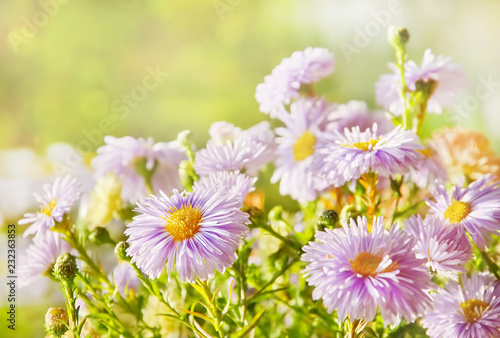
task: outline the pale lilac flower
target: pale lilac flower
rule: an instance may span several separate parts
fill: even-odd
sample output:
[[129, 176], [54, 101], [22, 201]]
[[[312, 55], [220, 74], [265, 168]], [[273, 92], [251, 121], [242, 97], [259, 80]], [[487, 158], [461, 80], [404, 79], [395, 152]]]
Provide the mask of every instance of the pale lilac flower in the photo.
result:
[[[260, 168], [274, 159], [274, 154], [276, 146], [273, 133], [268, 122], [262, 122], [246, 130], [241, 130], [235, 127], [231, 129], [227, 122], [224, 126], [220, 124], [211, 127], [211, 134], [216, 137], [208, 141], [206, 148], [200, 150], [196, 153], [194, 167], [198, 175], [202, 176], [207, 175], [213, 172], [226, 171], [238, 171], [246, 174], [250, 176], [257, 176]], [[226, 131], [220, 130], [224, 127]]]
[[209, 175], [201, 177], [199, 181], [194, 182], [194, 188], [200, 190], [208, 190], [215, 186], [223, 187], [228, 189], [234, 192], [238, 197], [242, 206], [244, 201], [247, 194], [255, 190], [254, 186], [257, 179], [256, 177], [251, 177], [244, 174], [239, 173], [238, 171], [232, 172], [220, 171], [222, 172], [218, 172], [210, 173]]
[[[417, 82], [422, 82], [427, 83], [433, 80], [436, 85], [427, 103], [427, 112], [441, 114], [443, 108], [451, 107], [461, 92], [465, 91], [466, 85], [466, 76], [464, 71], [458, 64], [450, 63], [451, 58], [442, 56], [435, 57], [429, 48], [424, 54], [422, 63], [420, 67], [414, 61], [409, 61], [405, 63], [405, 81], [407, 86], [410, 91], [416, 91]], [[399, 72], [394, 65], [389, 65], [393, 73], [382, 75], [376, 85], [376, 95], [378, 103], [395, 115], [401, 115], [404, 110], [402, 101], [398, 92], [398, 88], [401, 84]]]
[[364, 318], [368, 321], [374, 320], [378, 307], [385, 322], [395, 326], [403, 318], [410, 323], [426, 312], [432, 301], [427, 291], [433, 288], [428, 271], [423, 264], [423, 260], [416, 258], [412, 250], [415, 240], [395, 225], [389, 230], [384, 229], [383, 218], [373, 218], [371, 231], [368, 231], [367, 218], [358, 218], [357, 222], [352, 218], [349, 226], [346, 221], [341, 221], [342, 228], [330, 229], [316, 232], [315, 236], [318, 242], [311, 242], [303, 248], [302, 260], [309, 263], [304, 270], [308, 283], [315, 287], [312, 295], [314, 300], [321, 299], [329, 312], [336, 310], [340, 322], [348, 315], [352, 318]]
[[416, 134], [412, 131], [405, 130], [400, 127], [396, 127], [390, 133], [379, 135], [376, 123], [371, 129], [366, 129], [363, 133], [357, 126], [350, 130], [345, 129], [343, 134], [337, 132], [324, 138], [324, 142], [318, 146], [313, 165], [315, 171], [330, 184], [339, 187], [350, 181], [359, 179], [362, 174], [372, 171], [382, 176], [392, 176], [404, 173], [411, 167], [415, 167], [423, 155], [418, 151], [423, 149]]
[[500, 337], [500, 283], [486, 273], [481, 273], [470, 276], [462, 275], [458, 284], [456, 281], [449, 281], [445, 288], [440, 290], [438, 294], [434, 295], [434, 305], [432, 310], [425, 314], [421, 322], [423, 327], [427, 329], [427, 334], [432, 338], [491, 338]]
[[446, 221], [444, 221], [434, 214], [428, 214], [424, 221], [420, 215], [413, 216], [406, 221], [405, 231], [417, 239], [413, 250], [417, 258], [427, 260], [426, 265], [437, 273], [453, 279], [457, 278], [456, 272], [465, 272], [464, 264], [472, 258], [472, 249], [468, 239], [463, 228], [452, 226]]
[[19, 276], [19, 287], [25, 287], [31, 284], [41, 277], [50, 275], [52, 273], [52, 269], [58, 257], [63, 254], [71, 252], [71, 246], [65, 241], [61, 239], [59, 234], [55, 232], [50, 231], [42, 238], [36, 239], [33, 244], [29, 246], [24, 254], [20, 256], [18, 272]]
[[309, 47], [303, 51], [297, 51], [292, 54], [290, 58], [286, 58], [277, 66], [273, 70], [271, 74], [265, 77], [264, 82], [258, 85], [255, 96], [260, 105], [261, 112], [272, 115], [270, 117], [275, 117], [284, 110], [284, 105], [290, 104], [292, 98], [299, 98], [299, 90], [302, 84], [309, 84], [318, 81], [334, 72], [335, 62], [333, 54], [324, 48], [315, 48]]
[[276, 128], [278, 148], [277, 151], [277, 158], [275, 162], [276, 168], [271, 180], [272, 184], [280, 180], [280, 193], [283, 195], [289, 195], [293, 198], [300, 201], [311, 201], [317, 198], [320, 192], [328, 186], [321, 182], [313, 172], [311, 167], [316, 150], [315, 148], [322, 131], [323, 126], [329, 111], [329, 107], [325, 100], [300, 99], [292, 103], [291, 108], [291, 113], [281, 117], [286, 127]]
[[437, 152], [432, 148], [432, 147], [428, 146], [420, 151], [424, 156], [415, 167], [410, 167], [408, 177], [415, 185], [421, 189], [432, 188], [434, 187], [434, 182], [438, 180], [443, 182], [447, 180], [448, 176], [445, 168]]
[[467, 188], [463, 188], [464, 176], [460, 179], [458, 184], [448, 193], [443, 185], [436, 181], [436, 188], [433, 193], [434, 201], [427, 200], [431, 212], [436, 214], [443, 220], [448, 220], [454, 226], [465, 228], [477, 245], [482, 249], [486, 248], [489, 242], [491, 234], [500, 234], [500, 189], [497, 183], [493, 183], [496, 178], [489, 175], [485, 175], [470, 184]]
[[334, 132], [336, 131], [343, 132], [345, 128], [349, 129], [358, 126], [360, 130], [365, 130], [372, 127], [374, 123], [377, 123], [379, 133], [386, 133], [394, 129], [394, 124], [380, 112], [371, 112], [366, 102], [353, 100], [344, 104], [340, 104], [334, 107], [327, 117], [328, 123], [325, 129], [329, 132]]
[[127, 262], [123, 261], [119, 261], [119, 262], [112, 271], [110, 275], [110, 279], [113, 280], [115, 285], [118, 289], [120, 293], [123, 297], [126, 297], [126, 290], [135, 290], [140, 286], [141, 282], [132, 266]]
[[232, 192], [217, 186], [207, 190], [200, 190], [196, 189], [191, 192], [183, 192], [173, 191], [173, 195], [169, 197], [161, 193], [161, 197], [148, 198], [139, 203], [136, 210], [139, 214], [128, 225], [125, 234], [129, 237], [128, 241], [130, 245], [127, 252], [140, 269], [151, 278], [159, 277], [166, 262], [168, 275], [175, 270], [183, 281], [195, 282], [197, 278], [204, 280], [214, 277], [214, 269], [221, 272], [232, 265], [237, 258], [236, 251], [242, 239], [248, 233], [248, 214], [239, 210], [240, 204], [238, 197]]
[[27, 213], [23, 216], [26, 218], [20, 220], [18, 224], [32, 224], [25, 231], [23, 236], [35, 235], [35, 240], [42, 238], [50, 231], [50, 228], [54, 227], [56, 222], [61, 222], [65, 214], [69, 213], [73, 204], [80, 198], [80, 183], [74, 178], [68, 175], [63, 177], [57, 177], [53, 183], [45, 184], [43, 188], [43, 194], [33, 193], [40, 206], [40, 211], [36, 213]]
[[153, 139], [134, 138], [129, 136], [118, 138], [110, 136], [105, 136], [104, 140], [106, 144], [97, 150], [98, 155], [91, 161], [98, 178], [105, 176], [110, 172], [115, 173], [117, 177], [123, 181], [121, 196], [124, 200], [133, 204], [148, 195], [147, 185], [144, 177], [140, 171], [145, 171], [152, 172], [151, 183], [154, 194], [161, 190], [170, 190], [181, 187], [178, 171], [178, 166], [180, 162], [186, 158], [185, 151], [177, 141], [168, 142], [154, 143]]

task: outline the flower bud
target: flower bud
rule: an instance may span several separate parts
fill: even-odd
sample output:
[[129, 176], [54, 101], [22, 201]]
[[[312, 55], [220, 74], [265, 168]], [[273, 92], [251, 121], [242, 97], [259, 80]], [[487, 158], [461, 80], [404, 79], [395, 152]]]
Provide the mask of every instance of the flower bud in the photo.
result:
[[178, 133], [177, 139], [182, 146], [190, 148], [192, 143], [192, 132], [189, 130], [185, 130]]
[[110, 238], [109, 233], [107, 229], [103, 227], [96, 227], [90, 234], [89, 238], [92, 243], [99, 245], [108, 243], [110, 244], [114, 244], [115, 242]]
[[335, 228], [339, 220], [339, 216], [337, 212], [334, 210], [325, 210], [320, 217], [318, 225], [318, 230], [322, 231], [323, 230], [327, 227], [332, 229]]
[[340, 219], [346, 222], [349, 222], [351, 218], [356, 219], [357, 219], [357, 217], [362, 215], [356, 208], [355, 206], [351, 205], [346, 205], [342, 210], [340, 214]]
[[76, 264], [76, 260], [74, 256], [68, 253], [60, 255], [57, 259], [55, 264], [53, 268], [53, 273], [54, 277], [62, 281], [72, 281], [75, 277], [78, 271], [78, 268]]
[[397, 27], [393, 26], [390, 26], [388, 32], [388, 37], [389, 41], [394, 47], [399, 48], [404, 48], [409, 40], [410, 37], [409, 32], [406, 28]]
[[68, 329], [68, 321], [69, 323], [68, 315], [66, 309], [60, 308], [49, 308], [45, 316], [45, 329], [48, 334], [54, 337], [61, 337]]
[[125, 241], [120, 241], [116, 246], [114, 251], [117, 258], [121, 260], [128, 261], [130, 261], [131, 258], [128, 256], [127, 255], [126, 251], [130, 245]]

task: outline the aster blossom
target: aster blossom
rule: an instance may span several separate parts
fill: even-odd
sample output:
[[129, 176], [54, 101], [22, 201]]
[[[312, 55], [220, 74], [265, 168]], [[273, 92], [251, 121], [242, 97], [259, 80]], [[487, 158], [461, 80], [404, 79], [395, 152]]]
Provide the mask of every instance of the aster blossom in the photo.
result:
[[[462, 68], [456, 63], [450, 63], [451, 58], [443, 56], [435, 56], [429, 48], [424, 53], [423, 59], [420, 67], [413, 61], [409, 61], [404, 64], [405, 72], [404, 74], [406, 85], [410, 91], [416, 91], [418, 83], [429, 84], [433, 84], [433, 88], [427, 104], [427, 111], [431, 113], [441, 114], [443, 109], [452, 105], [460, 93], [464, 91], [466, 87], [466, 75]], [[376, 93], [377, 103], [395, 115], [402, 115], [404, 111], [404, 106], [400, 96], [398, 86], [402, 86], [399, 71], [394, 65], [390, 64], [389, 67], [392, 71], [392, 74], [386, 74], [382, 75], [376, 85]]]
[[324, 100], [300, 99], [291, 104], [291, 113], [281, 117], [286, 126], [277, 128], [276, 129], [278, 148], [276, 152], [278, 157], [275, 162], [276, 168], [271, 179], [272, 184], [280, 181], [280, 194], [289, 196], [300, 201], [313, 201], [323, 189], [328, 186], [319, 180], [312, 170], [312, 162], [316, 151], [315, 147], [324, 129], [325, 122], [329, 111], [329, 104]]
[[69, 213], [73, 205], [80, 198], [80, 183], [73, 177], [68, 175], [63, 177], [57, 177], [52, 184], [48, 183], [44, 185], [42, 194], [34, 193], [35, 199], [40, 203], [40, 211], [36, 213], [26, 213], [23, 219], [19, 220], [19, 224], [32, 224], [24, 232], [23, 236], [35, 235], [35, 240], [38, 240], [46, 235], [51, 228], [55, 226], [56, 222], [61, 222], [65, 214]]
[[265, 77], [264, 82], [258, 85], [255, 96], [260, 105], [261, 112], [272, 115], [270, 117], [275, 117], [284, 111], [284, 105], [290, 104], [292, 98], [298, 98], [301, 84], [309, 84], [318, 81], [334, 72], [335, 60], [333, 54], [325, 48], [315, 48], [309, 47], [302, 51], [297, 51], [292, 54], [290, 58], [286, 58], [277, 66], [273, 70], [271, 74]]
[[271, 130], [268, 122], [262, 122], [246, 130], [242, 130], [226, 122], [223, 124], [219, 122], [217, 125], [213, 124], [210, 130], [213, 138], [208, 141], [206, 148], [197, 151], [195, 157], [194, 167], [198, 175], [202, 176], [207, 175], [213, 172], [226, 171], [238, 171], [246, 174], [250, 176], [257, 176], [258, 172], [261, 167], [274, 159], [274, 154], [276, 146], [274, 139], [274, 134]]
[[352, 100], [344, 104], [339, 104], [333, 107], [327, 118], [328, 123], [325, 129], [329, 132], [334, 132], [336, 131], [343, 132], [345, 128], [351, 129], [357, 125], [362, 131], [372, 127], [374, 123], [377, 123], [378, 131], [381, 133], [386, 133], [394, 129], [394, 125], [390, 120], [385, 117], [383, 113], [375, 111], [376, 112], [371, 112], [366, 102], [356, 100]]
[[119, 261], [119, 262], [113, 269], [110, 275], [110, 280], [112, 280], [122, 296], [126, 298], [126, 290], [135, 290], [142, 284], [136, 273], [133, 267], [127, 262], [123, 261]]
[[358, 217], [357, 221], [351, 219], [350, 224], [341, 220], [342, 227], [333, 230], [317, 231], [315, 237], [319, 242], [311, 242], [303, 248], [302, 261], [309, 263], [303, 271], [309, 284], [314, 286], [313, 299], [321, 299], [329, 312], [336, 310], [340, 321], [348, 315], [352, 318], [364, 318], [369, 321], [373, 320], [379, 306], [383, 320], [393, 326], [403, 317], [408, 321], [414, 321], [430, 307], [431, 299], [427, 291], [432, 288], [429, 274], [423, 265], [423, 260], [417, 258], [411, 251], [415, 240], [405, 232], [394, 226], [389, 231], [384, 228], [382, 217], [373, 219], [371, 231], [368, 231], [367, 219]]
[[443, 185], [436, 181], [436, 188], [433, 193], [434, 201], [428, 200], [426, 202], [430, 208], [430, 212], [436, 214], [443, 220], [448, 220], [451, 225], [464, 228], [470, 235], [476, 244], [483, 249], [488, 245], [491, 234], [496, 234], [500, 233], [500, 211], [498, 207], [500, 204], [500, 189], [495, 181], [495, 177], [487, 174], [473, 182], [465, 188], [463, 186], [465, 177], [461, 177], [457, 185], [453, 186], [449, 194]]
[[191, 192], [181, 192], [173, 189], [173, 195], [169, 197], [162, 193], [160, 197], [147, 198], [140, 202], [136, 210], [139, 214], [128, 224], [125, 233], [129, 237], [127, 253], [142, 271], [151, 278], [159, 277], [166, 262], [168, 275], [173, 271], [177, 271], [182, 281], [195, 282], [198, 277], [201, 281], [214, 277], [214, 269], [221, 272], [232, 265], [237, 258], [236, 251], [242, 239], [247, 233], [248, 214], [239, 210], [240, 202], [235, 193], [220, 187], [213, 187], [207, 190], [196, 189]]
[[418, 151], [424, 149], [414, 131], [405, 130], [398, 126], [388, 133], [379, 135], [376, 122], [372, 128], [362, 132], [358, 127], [354, 127], [350, 130], [345, 129], [343, 134], [337, 131], [333, 134], [323, 138], [324, 142], [318, 145], [317, 154], [314, 160], [313, 167], [316, 173], [330, 184], [338, 187], [349, 181], [359, 179], [362, 174], [372, 171], [382, 176], [392, 177], [397, 174], [405, 173], [410, 167], [415, 167], [423, 155]]
[[406, 222], [405, 231], [418, 240], [413, 249], [417, 258], [425, 259], [427, 266], [437, 273], [453, 279], [457, 279], [457, 273], [465, 271], [463, 264], [472, 259], [472, 249], [468, 239], [463, 228], [450, 226], [447, 221], [444, 221], [434, 214], [430, 214], [423, 220], [420, 215], [410, 217]]
[[37, 279], [50, 274], [55, 263], [58, 257], [63, 254], [71, 252], [71, 247], [66, 241], [62, 239], [58, 233], [49, 231], [43, 238], [37, 240], [26, 249], [25, 253], [20, 256], [19, 272], [20, 280], [20, 287], [24, 287], [29, 285], [36, 281]]
[[423, 328], [427, 328], [427, 334], [432, 338], [492, 338], [500, 336], [500, 283], [486, 273], [480, 273], [469, 276], [465, 275], [461, 275], [460, 282], [453, 281], [449, 281], [445, 288], [440, 290], [438, 294], [434, 295], [434, 304], [433, 309], [426, 314], [422, 321]]
[[116, 138], [112, 136], [104, 136], [105, 145], [97, 149], [97, 156], [93, 159], [91, 164], [95, 170], [95, 177], [100, 178], [105, 176], [110, 172], [114, 173], [122, 182], [121, 196], [123, 200], [133, 204], [148, 195], [148, 183], [145, 176], [151, 175], [150, 180], [152, 193], [156, 193], [160, 190], [170, 190], [181, 187], [178, 171], [178, 166], [180, 162], [186, 158], [185, 151], [177, 141], [154, 143], [154, 139], [135, 138], [128, 136], [120, 138]]
[[427, 145], [424, 149], [419, 151], [423, 156], [415, 167], [410, 167], [409, 170], [408, 180], [414, 183], [419, 189], [425, 189], [429, 187], [433, 188], [434, 186], [433, 182], [437, 180], [446, 181], [448, 177], [446, 169], [442, 162], [441, 158], [431, 145]]
[[244, 174], [237, 172], [239, 171], [231, 172], [222, 171], [220, 172], [214, 172], [200, 178], [199, 181], [194, 182], [194, 188], [200, 190], [204, 189], [207, 190], [214, 186], [220, 186], [228, 189], [233, 191], [239, 198], [240, 203], [243, 205], [243, 203], [247, 194], [255, 190], [254, 186], [257, 179], [256, 177], [251, 177]]

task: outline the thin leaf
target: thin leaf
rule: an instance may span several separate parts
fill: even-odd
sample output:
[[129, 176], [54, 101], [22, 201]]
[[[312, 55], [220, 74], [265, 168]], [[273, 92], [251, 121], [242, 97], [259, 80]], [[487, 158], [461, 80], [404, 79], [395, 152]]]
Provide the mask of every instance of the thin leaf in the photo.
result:
[[262, 317], [267, 310], [268, 309], [265, 309], [260, 312], [252, 319], [248, 325], [242, 328], [242, 330], [235, 334], [230, 336], [232, 338], [241, 338], [245, 337], [255, 328]]

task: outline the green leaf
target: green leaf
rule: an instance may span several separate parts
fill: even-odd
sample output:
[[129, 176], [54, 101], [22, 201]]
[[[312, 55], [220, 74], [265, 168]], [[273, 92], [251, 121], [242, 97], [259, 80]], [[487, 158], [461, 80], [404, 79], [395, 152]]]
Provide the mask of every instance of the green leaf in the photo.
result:
[[267, 310], [268, 309], [265, 309], [260, 312], [252, 319], [248, 325], [242, 328], [242, 330], [237, 333], [230, 336], [232, 338], [241, 338], [245, 337], [255, 328], [262, 317]]

